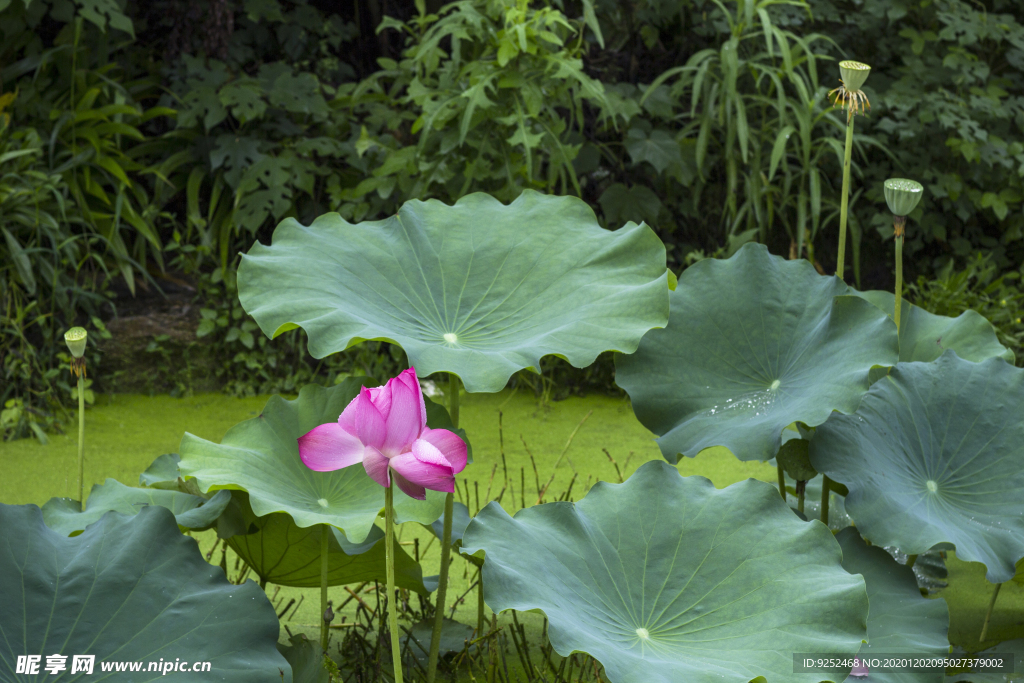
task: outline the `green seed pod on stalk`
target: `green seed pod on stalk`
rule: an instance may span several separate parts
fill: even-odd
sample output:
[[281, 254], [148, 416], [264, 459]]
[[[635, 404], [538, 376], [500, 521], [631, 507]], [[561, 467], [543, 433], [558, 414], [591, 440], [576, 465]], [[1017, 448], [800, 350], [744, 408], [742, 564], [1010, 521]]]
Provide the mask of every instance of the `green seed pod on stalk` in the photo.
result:
[[65, 341], [73, 357], [71, 368], [72, 373], [77, 377], [77, 384], [79, 407], [78, 413], [79, 421], [78, 450], [78, 501], [84, 505], [84, 416], [85, 378], [86, 370], [84, 354], [86, 349], [87, 339], [87, 331], [81, 327], [73, 327], [66, 332], [64, 336]]
[[846, 233], [848, 214], [849, 192], [854, 120], [854, 115], [859, 112], [863, 114], [871, 107], [867, 97], [860, 89], [870, 73], [870, 66], [859, 62], [847, 60], [840, 63], [841, 79], [842, 85], [829, 93], [833, 98], [833, 106], [845, 108], [847, 112], [847, 122], [844, 155], [840, 218], [840, 230], [836, 271], [837, 278], [844, 279], [845, 261]]
[[870, 72], [871, 66], [862, 63], [850, 60], [846, 60], [839, 63], [842, 80], [845, 88], [849, 91], [859, 91], [861, 87], [865, 82]]
[[87, 339], [87, 330], [81, 327], [73, 327], [65, 333], [64, 338], [67, 345], [74, 358], [83, 358], [86, 349]]
[[894, 234], [896, 245], [896, 274], [894, 320], [898, 331], [900, 323], [900, 314], [902, 295], [902, 251], [904, 240], [906, 217], [915, 209], [923, 195], [923, 186], [916, 181], [898, 178], [885, 180], [884, 187], [884, 193], [887, 204], [894, 217]]
[[892, 178], [885, 181], [884, 186], [884, 194], [889, 210], [897, 217], [906, 217], [915, 209], [923, 195], [923, 186], [916, 181], [898, 178]]

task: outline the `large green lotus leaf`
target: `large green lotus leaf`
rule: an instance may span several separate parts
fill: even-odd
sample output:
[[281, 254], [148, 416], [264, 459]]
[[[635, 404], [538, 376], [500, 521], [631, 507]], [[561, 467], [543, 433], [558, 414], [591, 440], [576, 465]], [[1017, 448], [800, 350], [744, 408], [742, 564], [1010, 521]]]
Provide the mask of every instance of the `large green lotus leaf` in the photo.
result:
[[[211, 662], [211, 671], [204, 680], [248, 683], [292, 681], [290, 666], [276, 648], [280, 626], [266, 594], [251, 580], [237, 586], [228, 583], [222, 570], [205, 562], [194, 539], [181, 534], [169, 509], [150, 505], [131, 517], [110, 511], [78, 536], [69, 537], [47, 528], [38, 507], [0, 505], [0, 659], [3, 681], [25, 682], [51, 679], [40, 669], [41, 675], [13, 674], [17, 656], [39, 654], [45, 667], [47, 655], [65, 654], [68, 670], [58, 677], [63, 681], [190, 682], [203, 679], [203, 673], [146, 671], [150, 662]], [[143, 661], [144, 671], [130, 674], [102, 673], [103, 663]], [[72, 655], [96, 655], [93, 674], [70, 674]]]
[[[944, 599], [926, 599], [921, 594], [913, 570], [897, 563], [883, 548], [867, 546], [854, 527], [846, 527], [836, 537], [843, 551], [843, 567], [852, 574], [861, 574], [864, 578], [870, 603], [867, 628], [869, 641], [860, 648], [860, 654], [865, 657], [903, 653], [921, 657], [946, 655], [950, 649], [948, 639], [949, 611]], [[938, 669], [932, 672], [870, 672], [870, 681], [884, 683], [943, 683], [945, 671]], [[852, 677], [847, 680], [851, 683], [859, 679]]]
[[[986, 671], [984, 666], [975, 667], [975, 672], [962, 673], [947, 677], [944, 683], [1005, 683], [1024, 679], [1024, 638], [1003, 642], [992, 648], [971, 655], [984, 659], [989, 655], [997, 654], [1011, 656], [1014, 660], [1013, 673], [994, 672], [990, 670]], [[957, 647], [951, 654], [952, 657], [966, 656], [965, 652]]]
[[881, 310], [850, 294], [853, 290], [836, 278], [820, 276], [806, 260], [789, 261], [770, 255], [762, 244], [746, 244], [730, 260], [705, 259], [685, 270], [670, 298], [671, 312], [667, 327], [647, 333], [635, 354], [616, 356], [616, 382], [629, 393], [637, 418], [656, 435], [664, 458], [674, 463], [679, 455], [694, 456], [707, 447], [724, 446], [742, 460], [769, 460], [779, 451], [782, 429], [798, 420], [812, 427], [822, 424], [833, 411], [853, 412], [869, 385], [869, 373], [873, 365], [894, 365], [898, 356], [896, 328]]
[[817, 683], [824, 678], [816, 674], [793, 674], [793, 653], [856, 652], [866, 632], [868, 601], [863, 579], [842, 570], [840, 548], [824, 524], [803, 522], [792, 514], [772, 485], [750, 479], [718, 491], [705, 477], [681, 477], [675, 469], [660, 460], [646, 463], [623, 484], [597, 483], [580, 503], [557, 502], [520, 510], [513, 519], [493, 501], [473, 519], [463, 537], [463, 553], [485, 553], [483, 572], [485, 600], [495, 611], [540, 609], [548, 616], [550, 642], [560, 655], [583, 651], [601, 660], [611, 683], [707, 683], [725, 681], [744, 683], [759, 676], [775, 681]]
[[178, 465], [181, 456], [176, 453], [160, 455], [140, 476], [140, 485], [160, 489], [177, 489], [179, 476]]
[[863, 536], [876, 545], [898, 547], [905, 553], [922, 553], [942, 541], [955, 544], [958, 558], [985, 563], [989, 582], [1000, 583], [1013, 577], [1015, 563], [1024, 556], [1024, 516], [1020, 493], [1024, 485], [1024, 373], [998, 357], [974, 364], [949, 351], [933, 363], [900, 363], [870, 389], [855, 415], [836, 415], [818, 429], [811, 443], [811, 461], [816, 469], [849, 488], [845, 506]]
[[322, 216], [307, 227], [290, 218], [278, 225], [269, 248], [258, 243], [243, 258], [238, 273], [239, 299], [269, 337], [298, 326], [308, 332], [310, 353], [318, 359], [364, 340], [378, 339], [400, 344], [421, 377], [441, 370], [458, 374], [469, 392], [499, 392], [514, 372], [527, 367], [539, 368], [542, 356], [554, 354], [581, 368], [589, 365], [606, 349], [632, 353], [646, 331], [665, 324], [669, 310], [665, 247], [649, 227], [630, 223], [613, 233], [600, 227], [590, 207], [578, 198], [549, 196], [527, 190], [507, 207], [485, 193], [470, 194], [451, 207], [436, 200], [405, 202], [395, 217], [352, 225], [333, 212]]
[[[974, 310], [967, 310], [955, 318], [933, 314], [904, 300], [901, 307], [901, 321], [899, 333], [900, 362], [929, 362], [937, 359], [947, 350], [953, 350], [963, 359], [978, 362], [994, 357], [1000, 357], [1013, 364], [1014, 360], [1013, 352], [999, 343], [995, 329], [986, 319]], [[894, 310], [895, 295], [891, 292], [880, 291], [868, 291], [856, 293], [892, 317]]]
[[284, 646], [279, 643], [278, 648], [290, 665], [292, 670], [293, 683], [331, 683], [328, 671], [324, 665], [324, 653], [318, 642], [310, 641], [303, 633], [289, 638], [290, 646]]
[[[279, 513], [257, 518], [244, 502], [244, 493], [234, 492], [248, 524], [252, 524], [256, 529], [254, 533], [232, 536], [227, 542], [262, 580], [278, 585], [297, 587], [320, 587], [321, 555], [320, 526], [299, 528], [288, 515]], [[374, 526], [364, 542], [353, 545], [343, 534], [332, 527], [327, 527], [331, 532], [328, 541], [328, 585], [342, 585], [367, 581], [386, 582], [385, 545], [384, 532]], [[429, 592], [424, 586], [420, 566], [394, 541], [396, 586], [425, 594]]]
[[180, 527], [187, 529], [206, 529], [213, 525], [230, 501], [230, 492], [219, 492], [209, 499], [176, 491], [128, 487], [109, 477], [103, 485], [94, 485], [87, 499], [84, 512], [79, 501], [63, 498], [53, 498], [42, 507], [42, 513], [47, 526], [63, 535], [71, 535], [79, 533], [98, 520], [107, 512], [114, 511], [130, 515], [137, 514], [143, 507], [155, 505], [165, 507], [171, 511]]
[[[230, 429], [219, 445], [187, 433], [181, 441], [179, 470], [184, 477], [194, 478], [202, 492], [218, 489], [246, 490], [253, 512], [260, 517], [279, 511], [290, 515], [299, 528], [328, 523], [342, 530], [350, 540], [359, 542], [366, 538], [384, 505], [384, 488], [374, 482], [359, 465], [331, 472], [315, 472], [304, 465], [299, 456], [297, 439], [318, 425], [335, 421], [362, 386], [358, 378], [350, 378], [330, 389], [315, 385], [304, 386], [295, 400], [287, 400], [274, 395], [259, 416], [243, 422]], [[416, 501], [396, 488], [394, 495], [397, 520], [429, 524], [443, 514], [445, 493], [427, 490], [426, 501]], [[438, 426], [431, 419], [444, 409], [434, 404], [428, 413], [428, 426]]]

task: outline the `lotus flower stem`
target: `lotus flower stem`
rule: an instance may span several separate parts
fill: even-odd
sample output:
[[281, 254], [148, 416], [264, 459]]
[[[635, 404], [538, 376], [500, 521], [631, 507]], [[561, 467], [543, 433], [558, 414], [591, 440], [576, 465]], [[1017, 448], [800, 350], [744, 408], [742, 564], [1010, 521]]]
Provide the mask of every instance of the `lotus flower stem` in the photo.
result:
[[895, 293], [894, 318], [898, 333], [900, 327], [900, 319], [903, 279], [902, 257], [904, 236], [905, 217], [897, 216], [895, 218], [895, 232], [896, 230], [895, 245], [896, 274]]
[[983, 642], [985, 641], [990, 621], [993, 612], [997, 597], [1000, 591], [1002, 583], [996, 585], [991, 598], [981, 632], [979, 642]]
[[78, 394], [78, 420], [79, 424], [78, 435], [78, 499], [84, 507], [84, 441], [85, 423], [84, 419], [85, 409], [85, 387], [83, 374], [79, 375], [77, 384]]
[[781, 463], [777, 464], [778, 481], [779, 491], [783, 501], [787, 501], [787, 497], [785, 485], [785, 474], [784, 469]]
[[478, 569], [477, 592], [478, 601], [477, 612], [477, 626], [476, 637], [482, 636], [484, 623], [484, 601], [483, 588], [482, 567]]
[[64, 336], [66, 344], [72, 355], [71, 371], [77, 378], [77, 385], [79, 408], [78, 413], [79, 423], [78, 446], [78, 501], [84, 505], [84, 429], [86, 361], [84, 355], [87, 345], [87, 331], [81, 327], [73, 327], [66, 332]]
[[320, 578], [321, 608], [321, 646], [325, 653], [327, 651], [329, 636], [329, 622], [327, 618], [328, 606], [328, 536], [329, 530], [327, 524], [321, 524], [321, 574]]
[[840, 218], [840, 226], [836, 273], [839, 279], [844, 279], [846, 238], [853, 135], [854, 127], [854, 118], [857, 113], [865, 113], [870, 106], [867, 96], [861, 89], [870, 72], [870, 66], [851, 60], [840, 61], [841, 86], [828, 93], [833, 97], [833, 106], [846, 108], [847, 120], [844, 155]]
[[829, 523], [829, 511], [831, 488], [831, 481], [829, 477], [823, 473], [821, 499], [821, 520], [827, 527]]
[[846, 242], [848, 211], [848, 205], [853, 134], [854, 128], [854, 110], [850, 109], [848, 116], [846, 131], [841, 199], [839, 238], [836, 271], [836, 275], [840, 280], [844, 280]]
[[[454, 497], [453, 493], [447, 493], [445, 501], [439, 579], [436, 600], [436, 609], [428, 660], [427, 675], [427, 683], [434, 683], [438, 664], [441, 634], [443, 623], [451, 550], [452, 522], [453, 515]], [[460, 382], [458, 377], [453, 373], [449, 373], [449, 414], [454, 427], [458, 429], [459, 421], [459, 396]]]
[[884, 188], [885, 199], [894, 219], [895, 257], [896, 263], [896, 275], [894, 313], [894, 321], [899, 333], [903, 282], [902, 263], [902, 258], [906, 221], [907, 216], [917, 207], [923, 194], [923, 186], [916, 181], [898, 178], [893, 178], [885, 181]]
[[394, 533], [393, 486], [385, 487], [385, 532], [387, 596], [386, 607], [388, 611], [389, 624], [391, 635], [391, 644], [395, 683], [403, 683], [402, 663], [397, 614], [398, 606], [396, 595], [394, 561]]

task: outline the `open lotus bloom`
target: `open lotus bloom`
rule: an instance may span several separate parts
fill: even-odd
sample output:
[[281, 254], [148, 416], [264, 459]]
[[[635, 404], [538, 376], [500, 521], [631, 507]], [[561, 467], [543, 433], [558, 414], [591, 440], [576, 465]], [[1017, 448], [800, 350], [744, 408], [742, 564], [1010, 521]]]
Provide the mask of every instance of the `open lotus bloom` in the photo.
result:
[[415, 370], [411, 368], [390, 380], [383, 387], [363, 388], [360, 393], [344, 410], [337, 422], [320, 425], [298, 439], [300, 457], [305, 465], [314, 471], [332, 471], [353, 465], [361, 462], [369, 476], [384, 487], [390, 487], [392, 477], [400, 489], [411, 497], [424, 500], [426, 489], [448, 492], [454, 492], [454, 476], [465, 468], [467, 460], [466, 443], [453, 432], [443, 429], [432, 429], [426, 426], [426, 407]]

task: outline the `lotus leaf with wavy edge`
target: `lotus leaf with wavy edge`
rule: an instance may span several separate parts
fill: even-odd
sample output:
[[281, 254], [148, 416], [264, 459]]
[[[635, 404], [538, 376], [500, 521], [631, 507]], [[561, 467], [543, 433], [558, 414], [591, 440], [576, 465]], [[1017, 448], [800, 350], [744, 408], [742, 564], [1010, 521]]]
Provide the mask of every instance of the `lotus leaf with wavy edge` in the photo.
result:
[[[145, 671], [133, 674], [102, 674], [101, 663], [129, 661], [211, 662], [211, 676], [227, 683], [291, 683], [291, 668], [276, 648], [280, 627], [273, 608], [264, 592], [252, 581], [237, 586], [227, 582], [222, 571], [204, 560], [194, 539], [181, 534], [169, 509], [149, 505], [132, 517], [110, 511], [79, 535], [70, 538], [47, 528], [38, 507], [0, 505], [0, 582], [4, 593], [0, 603], [0, 659], [16, 681], [39, 680], [48, 676], [40, 666], [40, 677], [12, 674], [18, 655], [41, 655], [64, 654], [68, 670], [58, 677], [66, 681], [131, 680], [136, 682], [189, 683], [201, 679], [194, 672]], [[95, 655], [94, 674], [70, 673], [74, 654]]]
[[872, 365], [894, 365], [899, 357], [895, 324], [880, 310], [852, 294], [852, 289], [834, 277], [820, 276], [806, 260], [789, 261], [770, 255], [763, 245], [747, 244], [728, 260], [705, 259], [684, 271], [671, 298], [669, 325], [645, 335], [635, 355], [616, 357], [616, 382], [629, 393], [638, 420], [660, 437], [657, 441], [665, 458], [674, 464], [679, 455], [694, 456], [707, 447], [724, 446], [741, 460], [769, 460], [780, 450], [782, 429], [798, 420], [812, 427], [823, 423], [834, 410], [853, 413], [867, 389]]
[[512, 518], [493, 501], [472, 520], [463, 537], [463, 553], [485, 554], [483, 573], [485, 600], [496, 611], [541, 609], [548, 618], [550, 643], [561, 656], [580, 650], [599, 658], [611, 683], [716, 683], [727, 680], [746, 682], [760, 675], [774, 681], [818, 683], [823, 676], [793, 673], [793, 653], [856, 652], [865, 633], [868, 604], [863, 578], [842, 571], [840, 547], [824, 524], [801, 522], [782, 501], [776, 487], [751, 479], [718, 491], [705, 477], [681, 477], [675, 469], [660, 460], [645, 464], [623, 484], [598, 483], [579, 503], [559, 502], [523, 509]]
[[1021, 513], [1020, 492], [1024, 487], [1024, 421], [1020, 418], [1024, 399], [1024, 372], [995, 357], [977, 364], [961, 359], [951, 350], [932, 363], [900, 363], [870, 389], [854, 415], [836, 415], [818, 429], [811, 443], [811, 461], [816, 469], [850, 488], [844, 505], [863, 536], [877, 546], [898, 546], [904, 553], [922, 553], [942, 541], [954, 544], [959, 559], [985, 563], [989, 582], [1000, 583], [1014, 577], [1015, 563], [1024, 556], [1024, 517]]
[[[990, 322], [974, 310], [967, 310], [955, 318], [933, 314], [903, 299], [901, 310], [901, 321], [899, 333], [900, 362], [929, 362], [937, 359], [947, 350], [953, 350], [963, 359], [978, 362], [994, 357], [1000, 357], [1009, 362], [1014, 363], [1014, 352], [999, 343], [995, 329]], [[894, 310], [895, 295], [891, 292], [873, 290], [864, 292], [854, 292], [891, 316]]]
[[514, 372], [524, 368], [540, 368], [540, 358], [553, 353], [580, 368], [590, 365], [603, 350], [632, 352], [648, 329], [664, 325], [669, 311], [665, 247], [649, 227], [630, 223], [614, 232], [601, 228], [589, 206], [578, 198], [547, 196], [528, 190], [507, 207], [485, 193], [470, 194], [449, 207], [437, 200], [405, 202], [395, 217], [352, 225], [336, 214], [324, 214], [307, 227], [290, 218], [278, 225], [270, 247], [257, 243], [243, 258], [238, 273], [239, 299], [269, 337], [300, 326], [308, 333], [310, 353], [318, 359], [364, 340], [383, 340], [399, 344], [422, 378], [441, 370], [458, 374], [469, 392], [499, 392]]
[[130, 515], [137, 514], [144, 506], [155, 505], [164, 507], [172, 511], [180, 528], [202, 530], [213, 525], [229, 503], [231, 494], [227, 491], [218, 493], [208, 499], [176, 491], [128, 487], [109, 477], [103, 485], [94, 485], [86, 501], [86, 507], [83, 512], [80, 502], [66, 498], [53, 498], [42, 507], [42, 515], [48, 527], [64, 535], [76, 535], [111, 510]]
[[[897, 653], [913, 653], [915, 657], [945, 656], [949, 650], [948, 637], [949, 611], [944, 599], [928, 599], [921, 595], [913, 570], [896, 562], [888, 552], [876, 546], [868, 547], [854, 527], [847, 527], [835, 536], [843, 551], [843, 567], [852, 574], [859, 574], [864, 577], [869, 599], [868, 642], [860, 648], [859, 654], [866, 657]], [[943, 683], [944, 668], [929, 672], [897, 671], [893, 672], [871, 671], [869, 680], [873, 683]], [[860, 679], [851, 676], [846, 682], [854, 683]]]

